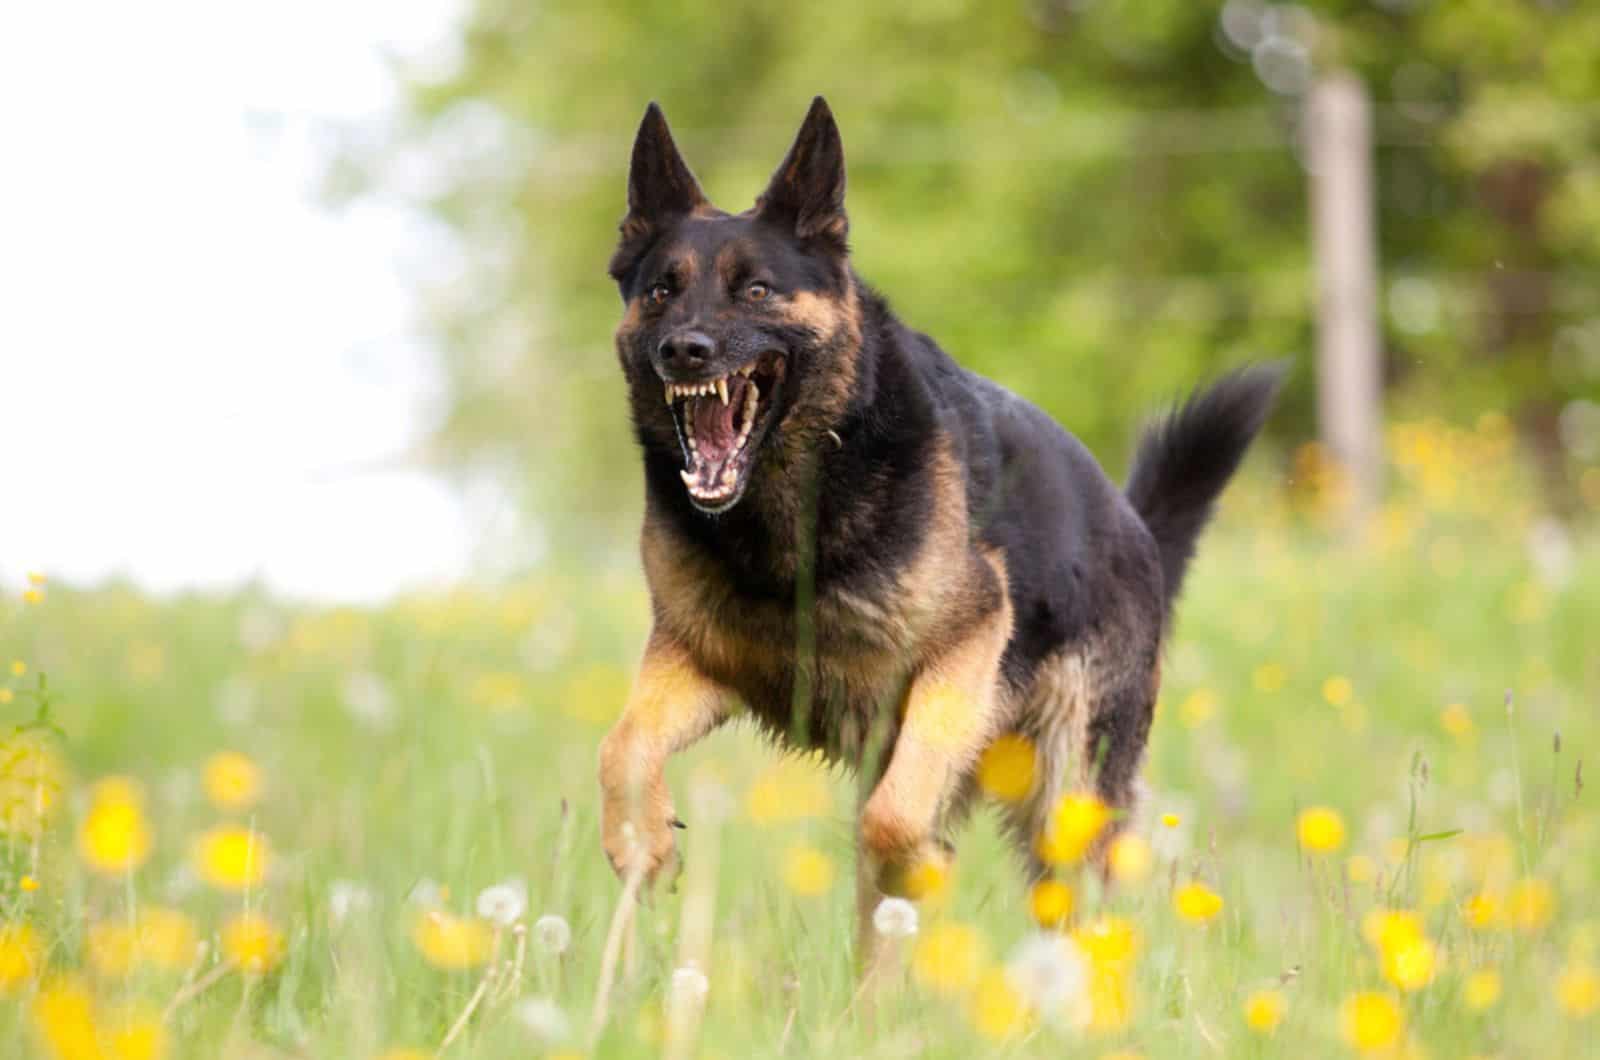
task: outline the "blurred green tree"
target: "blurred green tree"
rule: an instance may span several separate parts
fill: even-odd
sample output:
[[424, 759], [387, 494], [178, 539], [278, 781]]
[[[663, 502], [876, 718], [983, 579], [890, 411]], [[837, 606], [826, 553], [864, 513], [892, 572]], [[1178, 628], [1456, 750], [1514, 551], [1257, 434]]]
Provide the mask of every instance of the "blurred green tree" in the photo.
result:
[[[856, 264], [913, 325], [934, 335], [955, 357], [1040, 403], [1118, 468], [1137, 416], [1225, 366], [1260, 357], [1309, 357], [1313, 327], [1299, 97], [1318, 71], [1340, 66], [1360, 73], [1374, 95], [1386, 358], [1392, 406], [1404, 413], [1469, 418], [1491, 408], [1510, 412], [1560, 476], [1600, 454], [1600, 414], [1561, 416], [1600, 387], [1600, 62], [1600, 5], [1554, 0], [1345, 0], [1311, 8], [1246, 0], [1026, 0], [872, 5], [824, 0], [806, 5], [650, 4], [625, 0], [474, 0], [451, 72], [413, 78], [394, 135], [349, 153], [350, 170], [382, 182], [407, 173], [412, 195], [457, 237], [462, 267], [432, 293], [432, 325], [447, 356], [448, 408], [436, 442], [452, 463], [509, 466], [550, 534], [579, 544], [638, 505], [638, 483], [610, 336], [620, 308], [604, 267], [622, 210], [627, 149], [646, 100], [661, 100], [690, 162], [719, 206], [743, 209], [779, 160], [812, 94], [828, 95], [845, 131]], [[1279, 432], [1308, 434], [1311, 372], [1301, 369]]]

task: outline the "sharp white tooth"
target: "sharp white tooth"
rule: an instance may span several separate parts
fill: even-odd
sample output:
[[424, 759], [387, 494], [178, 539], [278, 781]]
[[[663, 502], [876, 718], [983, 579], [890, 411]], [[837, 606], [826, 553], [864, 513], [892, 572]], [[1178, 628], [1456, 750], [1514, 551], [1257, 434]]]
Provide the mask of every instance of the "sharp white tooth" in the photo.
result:
[[680, 475], [687, 486], [692, 490], [696, 484], [696, 478], [687, 470], [680, 470]]
[[670, 383], [666, 383], [664, 387], [665, 396], [665, 400], [668, 405], [673, 404], [673, 388]]
[[724, 486], [730, 486], [734, 483], [735, 477], [735, 473], [734, 469], [731, 465], [723, 469], [721, 479]]
[[722, 403], [726, 407], [729, 403], [729, 394], [726, 377], [716, 380], [716, 387]]

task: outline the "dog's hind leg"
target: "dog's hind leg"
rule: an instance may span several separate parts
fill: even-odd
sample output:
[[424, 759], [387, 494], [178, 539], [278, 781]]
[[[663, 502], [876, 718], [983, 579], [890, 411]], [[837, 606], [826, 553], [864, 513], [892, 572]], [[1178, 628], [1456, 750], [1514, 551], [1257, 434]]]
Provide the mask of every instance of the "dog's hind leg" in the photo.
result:
[[1088, 860], [1105, 870], [1105, 853], [1136, 807], [1138, 774], [1148, 736], [1159, 677], [1157, 646], [1151, 637], [1148, 643], [1123, 644], [1115, 653], [1096, 647], [1066, 651], [1042, 665], [1025, 709], [1019, 713], [1018, 730], [1035, 745], [1035, 781], [1026, 798], [1006, 808], [1003, 819], [1024, 861], [1029, 883], [1049, 875], [1052, 867], [1042, 858], [1039, 843], [1061, 798], [1068, 793], [1092, 793], [1113, 812], [1111, 820], [1088, 852]]

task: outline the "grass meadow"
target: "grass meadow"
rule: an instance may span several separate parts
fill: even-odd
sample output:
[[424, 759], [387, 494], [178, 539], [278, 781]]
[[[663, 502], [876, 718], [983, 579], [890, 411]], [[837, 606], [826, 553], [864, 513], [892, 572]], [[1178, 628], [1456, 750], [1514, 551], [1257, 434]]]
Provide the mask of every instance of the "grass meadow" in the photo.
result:
[[[1357, 530], [1341, 530], [1342, 482], [1314, 447], [1254, 464], [1204, 543], [1179, 614], [1146, 771], [1148, 798], [1113, 860], [1119, 882], [1105, 890], [1064, 853], [1057, 880], [1030, 893], [986, 814], [964, 831], [956, 870], [929, 882], [880, 992], [858, 997], [853, 966], [852, 781], [803, 759], [783, 758], [740, 725], [719, 732], [671, 766], [687, 865], [676, 894], [656, 893], [605, 950], [622, 889], [598, 852], [595, 747], [622, 702], [648, 617], [641, 574], [620, 545], [614, 570], [555, 570], [511, 585], [400, 599], [380, 608], [303, 608], [255, 592], [154, 600], [122, 586], [77, 588], [41, 578], [3, 588], [0, 633], [0, 1055], [25, 1058], [693, 1056], [1470, 1057], [1600, 1056], [1600, 811], [1584, 773], [1600, 738], [1600, 470], [1582, 479], [1583, 514], [1565, 525], [1544, 517], [1501, 418], [1462, 428], [1415, 422], [1391, 430], [1390, 500]], [[1062, 827], [1094, 827], [1092, 808], [1065, 807]]]

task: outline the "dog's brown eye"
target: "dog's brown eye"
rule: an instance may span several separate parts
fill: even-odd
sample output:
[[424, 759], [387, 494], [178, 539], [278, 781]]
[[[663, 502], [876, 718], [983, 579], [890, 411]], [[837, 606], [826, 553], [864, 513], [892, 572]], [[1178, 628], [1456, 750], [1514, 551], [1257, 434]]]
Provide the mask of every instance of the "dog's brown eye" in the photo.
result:
[[647, 298], [650, 303], [654, 305], [659, 305], [664, 303], [671, 295], [671, 290], [665, 283], [658, 283], [651, 286], [647, 292]]
[[757, 281], [749, 284], [746, 288], [745, 294], [748, 299], [757, 301], [765, 299], [771, 293], [771, 289], [767, 284]]

